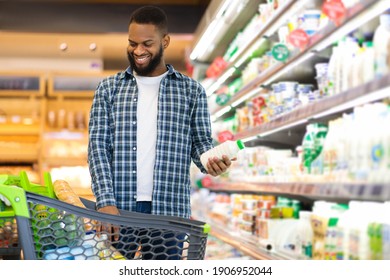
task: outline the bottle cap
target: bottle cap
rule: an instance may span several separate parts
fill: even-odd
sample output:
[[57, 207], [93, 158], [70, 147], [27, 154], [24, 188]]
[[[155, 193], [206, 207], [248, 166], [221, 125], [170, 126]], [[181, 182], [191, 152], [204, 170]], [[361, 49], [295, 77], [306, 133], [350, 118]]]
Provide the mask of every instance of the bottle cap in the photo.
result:
[[240, 150], [244, 149], [245, 147], [244, 143], [240, 140], [236, 140], [238, 141], [236, 142], [238, 147], [239, 147]]

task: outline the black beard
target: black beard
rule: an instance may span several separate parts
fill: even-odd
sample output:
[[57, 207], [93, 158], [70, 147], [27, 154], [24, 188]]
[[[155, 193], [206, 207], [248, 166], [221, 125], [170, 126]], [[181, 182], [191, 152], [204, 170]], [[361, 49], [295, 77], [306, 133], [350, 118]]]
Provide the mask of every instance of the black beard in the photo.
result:
[[153, 72], [157, 67], [160, 63], [162, 59], [163, 55], [163, 48], [161, 44], [159, 52], [157, 54], [154, 58], [152, 58], [148, 65], [144, 68], [140, 68], [136, 66], [135, 60], [133, 54], [128, 52], [127, 53], [128, 58], [131, 68], [140, 76], [147, 76]]

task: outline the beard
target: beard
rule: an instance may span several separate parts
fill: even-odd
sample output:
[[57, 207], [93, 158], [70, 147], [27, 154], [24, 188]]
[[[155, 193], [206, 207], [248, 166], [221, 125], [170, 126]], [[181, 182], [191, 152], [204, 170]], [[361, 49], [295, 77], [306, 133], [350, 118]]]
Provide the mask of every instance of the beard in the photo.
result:
[[147, 76], [153, 72], [160, 63], [162, 59], [163, 55], [163, 48], [161, 44], [159, 52], [157, 53], [155, 57], [152, 57], [149, 63], [149, 64], [144, 67], [140, 68], [136, 65], [134, 57], [132, 53], [127, 52], [128, 59], [131, 67], [138, 75], [143, 76]]

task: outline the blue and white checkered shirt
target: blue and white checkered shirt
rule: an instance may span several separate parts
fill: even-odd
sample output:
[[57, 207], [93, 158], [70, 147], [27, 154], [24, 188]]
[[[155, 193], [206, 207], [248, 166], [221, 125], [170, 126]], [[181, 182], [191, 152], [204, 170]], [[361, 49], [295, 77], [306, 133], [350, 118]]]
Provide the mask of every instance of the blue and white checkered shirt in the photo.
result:
[[[213, 147], [211, 135], [210, 117], [204, 88], [196, 81], [176, 71], [171, 65], [167, 65], [168, 73], [161, 81], [158, 100], [156, 152], [152, 202], [152, 214], [184, 217], [189, 218], [191, 214], [190, 195], [191, 188], [190, 179], [190, 169], [191, 159], [202, 171], [206, 172], [200, 162], [200, 155], [204, 152]], [[143, 166], [137, 166], [137, 129], [143, 129], [137, 126], [137, 84], [130, 68], [125, 71], [120, 72], [101, 81], [97, 87], [90, 112], [88, 156], [89, 167], [92, 179], [92, 189], [95, 196], [98, 208], [114, 205], [121, 209], [135, 212], [137, 187], [137, 171]]]

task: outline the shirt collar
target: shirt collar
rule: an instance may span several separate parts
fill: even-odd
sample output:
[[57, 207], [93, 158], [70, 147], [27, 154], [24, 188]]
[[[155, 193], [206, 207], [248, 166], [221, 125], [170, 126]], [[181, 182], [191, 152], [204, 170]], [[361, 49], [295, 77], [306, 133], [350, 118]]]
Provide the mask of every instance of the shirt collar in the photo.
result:
[[[128, 76], [134, 77], [132, 68], [129, 65], [126, 70], [120, 73], [120, 79], [122, 79]], [[177, 78], [179, 75], [179, 73], [175, 70], [173, 66], [169, 64], [166, 64], [168, 71], [167, 76], [170, 75], [175, 75]]]

